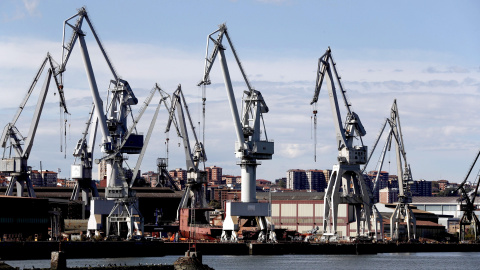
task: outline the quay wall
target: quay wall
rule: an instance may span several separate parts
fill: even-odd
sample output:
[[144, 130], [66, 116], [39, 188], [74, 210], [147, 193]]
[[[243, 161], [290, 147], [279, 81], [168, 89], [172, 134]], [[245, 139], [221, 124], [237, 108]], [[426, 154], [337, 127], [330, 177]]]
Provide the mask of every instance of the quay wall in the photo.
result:
[[[398, 244], [390, 243], [379, 243], [375, 244], [367, 243], [338, 244], [293, 242], [272, 244], [256, 243], [214, 243], [200, 242], [195, 244], [196, 249], [204, 255], [272, 255], [295, 254], [368, 254], [414, 252], [480, 252], [480, 244], [425, 244], [415, 243], [411, 244], [405, 243]], [[169, 242], [147, 241], [138, 242], [132, 241], [113, 242], [101, 241], [97, 242], [83, 241], [75, 241], [71, 242], [25, 242], [0, 242], [0, 260], [50, 259], [52, 251], [63, 250], [68, 258], [104, 258], [127, 257], [159, 257], [169, 255], [183, 255], [194, 244]]]

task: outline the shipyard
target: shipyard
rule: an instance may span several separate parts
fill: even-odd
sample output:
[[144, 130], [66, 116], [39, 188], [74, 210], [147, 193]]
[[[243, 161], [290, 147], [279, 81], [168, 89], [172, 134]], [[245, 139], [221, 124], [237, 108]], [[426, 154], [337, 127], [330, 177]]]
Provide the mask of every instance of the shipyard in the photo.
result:
[[[0, 138], [3, 155], [0, 161], [0, 259], [0, 269], [19, 268], [24, 260], [42, 263], [31, 267], [58, 269], [220, 269], [227, 266], [211, 259], [223, 256], [261, 256], [364, 255], [443, 253], [480, 254], [480, 203], [478, 199], [480, 180], [480, 143], [473, 104], [477, 97], [480, 74], [476, 60], [472, 59], [441, 65], [427, 60], [435, 54], [410, 52], [425, 61], [401, 59], [402, 53], [393, 53], [395, 45], [376, 51], [354, 46], [344, 47], [337, 35], [327, 31], [326, 37], [303, 37], [320, 43], [306, 46], [302, 56], [275, 56], [263, 39], [277, 40], [273, 32], [259, 33], [264, 27], [248, 28], [237, 21], [235, 12], [202, 21], [190, 24], [188, 37], [177, 36], [185, 23], [152, 32], [151, 17], [139, 15], [133, 5], [126, 4], [139, 19], [112, 25], [113, 15], [102, 11], [105, 4], [65, 5], [52, 17], [41, 19], [47, 4], [28, 0], [16, 7], [18, 13], [24, 8], [28, 15], [16, 16], [5, 12], [4, 23], [13, 27], [25, 16], [45, 26], [41, 28], [30, 21], [44, 42], [12, 46], [16, 40], [0, 33], [0, 48], [7, 52], [0, 59], [4, 86], [5, 108], [2, 112], [3, 130]], [[238, 7], [250, 11], [265, 7], [285, 9], [292, 4], [295, 11], [301, 4], [286, 1], [254, 1], [256, 8], [244, 3], [221, 3], [227, 7]], [[128, 264], [102, 263], [106, 258], [134, 258]], [[288, 42], [271, 42], [280, 52], [293, 44]], [[89, 259], [91, 264], [72, 264], [73, 259]], [[318, 29], [340, 29], [344, 26], [324, 25]], [[143, 40], [145, 32], [151, 32], [152, 41]], [[50, 31], [51, 25], [62, 26], [62, 31]], [[334, 11], [340, 7], [326, 5]]]

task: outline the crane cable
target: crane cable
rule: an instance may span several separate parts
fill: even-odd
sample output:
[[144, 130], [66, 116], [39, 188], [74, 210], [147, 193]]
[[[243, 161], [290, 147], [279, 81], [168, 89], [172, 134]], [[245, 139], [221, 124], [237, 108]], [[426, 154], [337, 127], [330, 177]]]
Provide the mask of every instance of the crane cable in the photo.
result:
[[[202, 138], [203, 149], [205, 149], [205, 132], [206, 114], [206, 85], [204, 84], [202, 84], [202, 114], [203, 120], [202, 118], [203, 123]], [[204, 169], [205, 171], [205, 158], [203, 161]]]
[[317, 156], [316, 152], [317, 140], [317, 115], [316, 102], [313, 106], [313, 128], [314, 146], [314, 162], [316, 162], [316, 158]]

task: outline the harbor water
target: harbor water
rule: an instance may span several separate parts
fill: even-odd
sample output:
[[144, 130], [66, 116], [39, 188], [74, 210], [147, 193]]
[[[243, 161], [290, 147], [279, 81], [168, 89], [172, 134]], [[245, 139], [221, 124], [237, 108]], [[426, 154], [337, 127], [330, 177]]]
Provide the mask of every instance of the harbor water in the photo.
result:
[[[440, 252], [432, 253], [426, 252], [424, 253], [383, 253], [375, 255], [286, 255], [264, 256], [257, 255], [249, 256], [203, 256], [203, 263], [217, 270], [272, 269], [278, 270], [309, 269], [327, 269], [331, 270], [350, 269], [363, 269], [367, 270], [376, 269], [460, 269], [477, 269], [480, 264], [480, 252]], [[163, 257], [141, 257], [97, 259], [71, 259], [67, 260], [67, 267], [78, 267], [104, 265], [118, 265], [172, 264], [180, 256], [165, 256]], [[50, 268], [50, 260], [18, 260], [16, 261], [4, 261], [10, 265], [21, 269], [44, 268]]]

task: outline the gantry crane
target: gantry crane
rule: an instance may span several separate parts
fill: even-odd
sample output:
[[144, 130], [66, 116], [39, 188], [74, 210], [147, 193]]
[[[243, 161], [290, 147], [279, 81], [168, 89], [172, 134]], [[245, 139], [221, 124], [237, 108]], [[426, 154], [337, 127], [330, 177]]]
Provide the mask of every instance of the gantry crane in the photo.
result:
[[478, 218], [475, 212], [477, 209], [475, 205], [475, 200], [478, 192], [480, 181], [480, 171], [477, 175], [473, 183], [473, 189], [469, 191], [466, 190], [465, 185], [480, 155], [480, 149], [470, 167], [468, 172], [464, 179], [457, 189], [453, 192], [456, 194], [460, 189], [461, 193], [461, 198], [459, 199], [461, 202], [460, 210], [464, 212], [460, 221], [460, 241], [466, 241], [465, 235], [469, 227], [472, 231], [474, 236], [474, 241], [479, 241], [480, 227], [480, 223]]
[[[325, 193], [324, 204], [323, 237], [332, 241], [338, 239], [337, 228], [338, 205], [347, 203], [354, 206], [357, 225], [357, 237], [369, 237], [369, 232], [371, 228], [371, 224], [370, 219], [372, 210], [371, 197], [370, 191], [363, 178], [360, 168], [360, 164], [365, 164], [367, 157], [367, 146], [363, 145], [362, 137], [367, 134], [357, 114], [351, 110], [351, 104], [347, 101], [346, 91], [343, 87], [332, 57], [330, 46], [324, 55], [319, 59], [316, 83], [316, 88], [310, 105], [314, 105], [314, 117], [316, 122], [316, 115], [317, 111], [316, 106], [324, 78], [326, 78], [335, 127], [336, 137], [336, 145], [338, 149], [338, 164], [333, 166], [332, 174]], [[343, 124], [337, 97], [336, 82], [347, 110], [346, 122]], [[355, 139], [359, 139], [361, 145], [353, 145]], [[361, 226], [367, 230], [361, 231]]]
[[[7, 188], [6, 195], [11, 196], [16, 186], [16, 194], [19, 198], [23, 196], [25, 185], [29, 197], [35, 197], [35, 193], [33, 187], [30, 177], [31, 169], [28, 165], [28, 159], [30, 155], [41, 115], [49, 88], [50, 82], [52, 77], [54, 78], [60, 98], [60, 105], [66, 115], [68, 112], [65, 102], [63, 87], [59, 82], [57, 78], [58, 72], [58, 66], [49, 53], [47, 53], [28, 90], [16, 113], [11, 122], [5, 126], [1, 139], [1, 145], [4, 150], [3, 156], [0, 165], [0, 171], [10, 174], [11, 180]], [[47, 74], [43, 86], [39, 95], [36, 107], [27, 137], [23, 137], [17, 128], [16, 124], [25, 106], [44, 70], [48, 65]], [[12, 154], [12, 147], [14, 152]]]
[[390, 218], [390, 233], [392, 241], [400, 240], [400, 222], [404, 222], [406, 225], [408, 241], [415, 241], [416, 237], [416, 219], [410, 206], [412, 199], [412, 195], [410, 190], [410, 186], [413, 182], [410, 164], [408, 164], [400, 122], [399, 112], [396, 101], [395, 99], [391, 108], [390, 117], [386, 119], [380, 132], [375, 142], [370, 155], [365, 165], [364, 170], [367, 166], [370, 159], [383, 133], [387, 124], [390, 126], [383, 150], [380, 156], [377, 168], [377, 174], [374, 183], [373, 191], [377, 190], [377, 185], [379, 180], [379, 176], [382, 168], [387, 150], [390, 152], [391, 148], [392, 140], [395, 144], [398, 179], [398, 202], [395, 209]]
[[[271, 227], [270, 233], [268, 238], [272, 241], [275, 241], [275, 237], [273, 224], [268, 224], [266, 218], [269, 214], [269, 203], [258, 203], [256, 197], [256, 167], [261, 164], [256, 160], [271, 160], [274, 152], [274, 143], [268, 139], [264, 125], [263, 126], [263, 135], [261, 128], [263, 121], [263, 114], [268, 112], [268, 108], [260, 91], [253, 89], [250, 84], [228, 34], [226, 24], [221, 24], [219, 29], [208, 35], [205, 62], [204, 75], [202, 80], [198, 85], [208, 85], [211, 83], [209, 77], [212, 66], [217, 56], [219, 56], [225, 84], [232, 114], [237, 140], [235, 144], [235, 156], [240, 159], [239, 165], [241, 166], [241, 202], [227, 202], [226, 209], [226, 215], [223, 227], [222, 238], [223, 241], [236, 241], [236, 230], [238, 230], [237, 224], [234, 223], [231, 216], [239, 216], [248, 219], [255, 219], [260, 226], [259, 240], [264, 241], [267, 237], [267, 230]], [[227, 63], [224, 52], [226, 48], [222, 45], [223, 37], [226, 37], [247, 87], [243, 97], [242, 116], [239, 115]], [[213, 49], [209, 56], [209, 48], [210, 40], [213, 44]], [[216, 38], [213, 37], [217, 34]]]
[[[102, 136], [101, 149], [104, 154], [102, 160], [106, 163], [107, 171], [105, 195], [107, 200], [92, 200], [96, 203], [91, 205], [91, 213], [88, 225], [88, 230], [98, 230], [101, 226], [98, 216], [108, 214], [106, 230], [108, 236], [110, 232], [110, 224], [118, 224], [116, 233], [120, 235], [120, 224], [127, 223], [127, 237], [131, 237], [136, 229], [137, 233], [143, 232], [143, 219], [138, 210], [138, 201], [134, 193], [129, 187], [123, 171], [123, 162], [126, 157], [122, 154], [140, 154], [143, 144], [143, 136], [127, 131], [127, 119], [131, 111], [131, 105], [136, 105], [138, 102], [128, 82], [120, 78], [117, 74], [97, 35], [95, 30], [90, 21], [86, 10], [83, 6], [77, 13], [64, 22], [63, 50], [62, 57], [64, 63], [70, 57], [75, 44], [78, 39], [94, 104], [95, 111]], [[85, 34], [82, 30], [82, 23], [86, 21], [109, 68], [114, 79], [110, 81], [109, 94], [105, 114], [102, 100], [100, 96], [85, 40]], [[65, 34], [67, 26], [73, 30], [70, 40], [66, 41]], [[69, 22], [76, 18], [74, 25]], [[112, 209], [108, 212], [104, 209]]]

